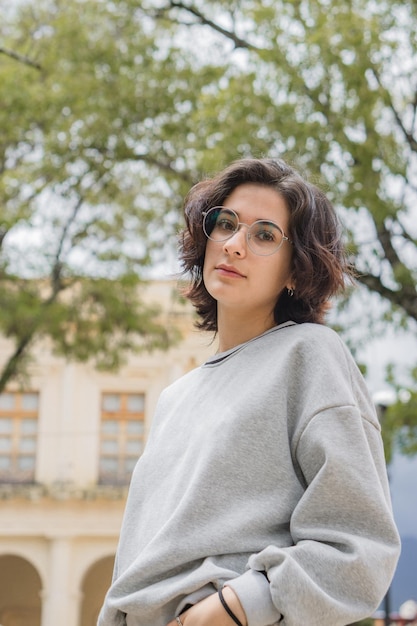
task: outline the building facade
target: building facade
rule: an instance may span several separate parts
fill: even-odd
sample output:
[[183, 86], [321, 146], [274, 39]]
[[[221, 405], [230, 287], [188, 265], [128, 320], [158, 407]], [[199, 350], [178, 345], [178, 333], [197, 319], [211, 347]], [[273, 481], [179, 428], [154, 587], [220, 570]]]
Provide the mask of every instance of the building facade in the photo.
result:
[[[53, 355], [47, 343], [40, 344], [35, 348], [27, 379], [22, 387], [14, 381], [0, 397], [0, 626], [95, 626], [99, 610], [110, 581], [130, 475], [146, 441], [158, 397], [164, 387], [206, 359], [214, 350], [211, 336], [194, 330], [191, 308], [177, 302], [175, 282], [159, 281], [150, 285], [146, 298], [163, 306], [164, 323], [179, 327], [183, 339], [168, 351], [130, 355], [127, 364], [116, 373], [99, 372], [92, 365], [69, 362]], [[13, 346], [0, 338], [0, 368], [6, 362]]]

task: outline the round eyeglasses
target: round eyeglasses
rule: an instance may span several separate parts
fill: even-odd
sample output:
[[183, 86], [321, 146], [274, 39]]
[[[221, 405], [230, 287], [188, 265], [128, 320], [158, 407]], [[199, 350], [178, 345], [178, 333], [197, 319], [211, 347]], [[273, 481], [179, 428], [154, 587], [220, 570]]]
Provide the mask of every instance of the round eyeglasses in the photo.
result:
[[252, 252], [258, 255], [267, 256], [277, 252], [282, 245], [284, 241], [291, 242], [280, 227], [276, 223], [266, 220], [258, 220], [250, 225], [240, 222], [237, 213], [232, 209], [221, 206], [216, 206], [203, 213], [203, 230], [206, 236], [211, 240], [217, 242], [222, 242], [226, 241], [239, 231], [241, 226], [245, 226], [247, 229], [246, 237], [248, 245]]

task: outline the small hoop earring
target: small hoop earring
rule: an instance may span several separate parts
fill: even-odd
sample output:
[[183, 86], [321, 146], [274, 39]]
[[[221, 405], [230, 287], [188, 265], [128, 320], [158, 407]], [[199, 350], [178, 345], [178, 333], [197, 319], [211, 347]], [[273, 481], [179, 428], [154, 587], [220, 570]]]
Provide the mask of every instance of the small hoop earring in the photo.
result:
[[294, 290], [291, 288], [287, 288], [287, 292], [289, 297], [293, 297], [294, 295]]

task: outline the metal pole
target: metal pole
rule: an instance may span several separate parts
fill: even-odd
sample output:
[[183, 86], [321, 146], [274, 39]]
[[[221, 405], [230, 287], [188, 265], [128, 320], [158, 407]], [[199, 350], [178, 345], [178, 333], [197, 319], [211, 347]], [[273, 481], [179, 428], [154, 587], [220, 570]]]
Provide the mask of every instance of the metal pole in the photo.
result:
[[384, 608], [385, 612], [384, 625], [386, 626], [390, 626], [391, 622], [390, 618], [391, 610], [390, 588], [389, 588], [386, 593], [384, 600]]

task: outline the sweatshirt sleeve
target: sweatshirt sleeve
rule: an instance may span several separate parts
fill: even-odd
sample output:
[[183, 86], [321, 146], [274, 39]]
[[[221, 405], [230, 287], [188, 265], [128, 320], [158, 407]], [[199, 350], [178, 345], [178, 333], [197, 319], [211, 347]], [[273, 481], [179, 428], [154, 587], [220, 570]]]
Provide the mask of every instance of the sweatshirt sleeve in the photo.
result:
[[379, 605], [391, 581], [399, 555], [399, 539], [392, 513], [382, 443], [378, 425], [364, 418], [355, 405], [326, 408], [311, 418], [295, 445], [295, 457], [305, 484], [305, 490], [291, 517], [290, 529], [294, 545], [289, 547], [270, 545], [249, 559], [249, 569], [241, 576], [227, 583], [237, 594], [246, 613], [249, 626], [267, 626], [280, 622], [280, 626], [342, 626], [370, 615]]

